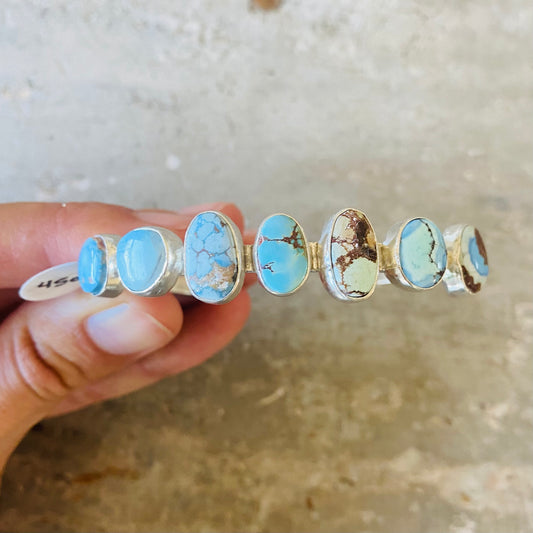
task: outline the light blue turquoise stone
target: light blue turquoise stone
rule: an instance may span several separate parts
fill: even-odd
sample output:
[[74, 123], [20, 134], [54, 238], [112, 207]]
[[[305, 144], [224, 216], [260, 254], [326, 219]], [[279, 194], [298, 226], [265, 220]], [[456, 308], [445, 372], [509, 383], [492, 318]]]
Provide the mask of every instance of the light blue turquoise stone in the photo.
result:
[[206, 302], [215, 303], [219, 302], [231, 293], [236, 283], [238, 274], [236, 245], [230, 227], [220, 216], [213, 212], [205, 212], [198, 215], [192, 220], [187, 231], [184, 244], [185, 256], [185, 275], [188, 286], [194, 296]]
[[297, 289], [304, 281], [307, 275], [309, 262], [307, 251], [307, 246], [302, 229], [296, 221], [287, 215], [279, 214], [267, 218], [261, 225], [256, 239], [257, 274], [265, 287], [275, 294], [287, 294]]
[[435, 285], [442, 277], [446, 269], [447, 257], [445, 242], [441, 232], [435, 224], [426, 218], [418, 218], [410, 221], [403, 229], [400, 239], [400, 262], [404, 274], [413, 285], [423, 288], [429, 288]]
[[478, 242], [475, 236], [470, 238], [468, 246], [470, 258], [472, 263], [477, 271], [481, 276], [488, 276], [489, 268], [485, 258], [481, 255], [479, 247]]
[[93, 238], [88, 238], [82, 246], [78, 259], [78, 274], [80, 286], [85, 292], [97, 295], [103, 290], [106, 280], [107, 271], [105, 250], [99, 246], [97, 241]]
[[129, 290], [135, 292], [141, 292], [152, 286], [160, 277], [166, 267], [166, 249], [162, 237], [157, 233], [151, 230], [143, 228], [138, 228], [128, 233], [121, 238], [117, 246], [117, 264], [119, 275], [124, 286]]

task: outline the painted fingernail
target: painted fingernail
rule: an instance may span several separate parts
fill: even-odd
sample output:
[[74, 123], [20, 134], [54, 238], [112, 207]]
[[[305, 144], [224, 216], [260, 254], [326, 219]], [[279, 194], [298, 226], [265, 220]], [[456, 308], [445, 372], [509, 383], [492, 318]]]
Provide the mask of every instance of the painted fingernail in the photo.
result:
[[172, 332], [160, 323], [154, 317], [135, 308], [129, 304], [125, 303], [97, 313], [89, 317], [86, 322], [86, 331], [96, 345], [103, 351], [117, 355], [123, 355], [149, 353], [167, 344], [173, 337]]

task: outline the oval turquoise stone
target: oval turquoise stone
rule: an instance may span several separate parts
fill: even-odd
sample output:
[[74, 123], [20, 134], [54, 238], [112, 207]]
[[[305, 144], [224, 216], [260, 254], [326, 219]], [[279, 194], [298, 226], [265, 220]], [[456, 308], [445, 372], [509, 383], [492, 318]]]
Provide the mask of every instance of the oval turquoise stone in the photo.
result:
[[105, 285], [107, 274], [106, 256], [105, 249], [95, 238], [88, 238], [82, 246], [78, 259], [78, 274], [80, 286], [85, 292], [97, 295], [103, 290]]
[[447, 261], [447, 253], [444, 239], [441, 232], [435, 224], [426, 218], [416, 218], [406, 224], [401, 234], [399, 251], [401, 268], [406, 278], [415, 286], [422, 288], [430, 288], [439, 282], [445, 272]]
[[483, 277], [488, 276], [489, 270], [486, 249], [481, 236], [478, 230], [472, 226], [468, 226], [463, 233], [463, 241], [462, 246], [468, 250], [469, 258], [478, 274]]
[[307, 244], [301, 226], [292, 217], [282, 214], [277, 214], [269, 217], [262, 223], [258, 231], [255, 244], [256, 264], [256, 272], [261, 282], [270, 292], [280, 295], [291, 293], [300, 287], [307, 277], [309, 266]]
[[334, 222], [331, 235], [331, 256], [334, 278], [338, 288], [347, 298], [355, 299], [367, 296], [373, 289], [376, 283], [379, 268], [376, 236], [370, 222], [362, 212], [354, 209], [347, 209], [338, 215]]
[[117, 246], [117, 268], [123, 285], [132, 292], [143, 292], [152, 286], [162, 275], [166, 267], [167, 255], [165, 245], [160, 234], [147, 228], [138, 228], [128, 233], [121, 238]]
[[185, 275], [187, 284], [193, 296], [205, 302], [212, 303], [218, 303], [229, 295], [237, 282], [238, 270], [236, 245], [232, 231], [227, 222], [215, 212], [205, 212], [198, 215], [192, 220], [187, 230], [184, 243], [185, 259]]
[[469, 225], [464, 228], [461, 238], [461, 266], [464, 283], [470, 291], [474, 293], [478, 292], [487, 279], [489, 271], [488, 261], [486, 249], [480, 233], [475, 227]]

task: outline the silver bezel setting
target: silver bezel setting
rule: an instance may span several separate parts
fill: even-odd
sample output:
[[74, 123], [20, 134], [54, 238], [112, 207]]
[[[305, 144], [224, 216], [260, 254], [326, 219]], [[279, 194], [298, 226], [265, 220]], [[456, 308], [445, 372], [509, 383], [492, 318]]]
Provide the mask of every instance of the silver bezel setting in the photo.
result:
[[[263, 219], [257, 231], [252, 250], [253, 266], [255, 272], [260, 283], [266, 291], [275, 296], [283, 297], [291, 295], [301, 288], [308, 278], [311, 268], [311, 255], [308, 242], [301, 224], [293, 217], [285, 213], [275, 213]], [[299, 285], [289, 292], [282, 293], [271, 290], [265, 284], [263, 279], [262, 270], [259, 266], [258, 249], [258, 241], [263, 226], [266, 221], [275, 216], [279, 216], [281, 215], [291, 219], [299, 228], [301, 232], [307, 260], [307, 269], [304, 278], [299, 284]]]
[[[375, 231], [368, 217], [363, 211], [352, 207], [348, 207], [338, 211], [337, 213], [330, 217], [325, 224], [318, 244], [320, 261], [320, 266], [319, 270], [321, 281], [330, 295], [339, 300], [343, 301], [352, 302], [363, 301], [371, 297], [375, 290], [379, 273], [381, 261], [380, 256], [380, 248]], [[336, 222], [340, 215], [349, 210], [352, 210], [365, 217], [373, 233], [376, 240], [377, 267], [374, 282], [371, 289], [366, 295], [358, 297], [351, 297], [346, 295], [339, 287], [334, 275], [334, 269], [331, 257], [331, 242], [333, 230]]]
[[[405, 274], [402, 268], [400, 258], [400, 246], [401, 236], [406, 225], [412, 221], [418, 219], [425, 219], [434, 222], [427, 218], [420, 216], [416, 216], [395, 224], [388, 230], [385, 240], [381, 246], [382, 258], [383, 263], [380, 265], [380, 269], [391, 283], [408, 290], [417, 291], [425, 291], [433, 289], [442, 282], [444, 276], [443, 274], [436, 283], [430, 287], [421, 287], [412, 283]], [[447, 256], [447, 262], [446, 269], [449, 261]]]
[[[224, 214], [220, 212], [212, 210], [208, 210], [197, 214], [191, 221], [188, 226], [184, 239], [183, 258], [183, 274], [185, 278], [185, 282], [189, 291], [192, 296], [202, 302], [217, 305], [227, 303], [234, 299], [239, 293], [244, 283], [245, 276], [243, 242], [240, 230], [232, 220]], [[212, 213], [222, 219], [229, 229], [235, 244], [236, 254], [236, 262], [237, 276], [233, 288], [224, 298], [215, 301], [210, 299], [202, 298], [196, 295], [189, 282], [186, 268], [187, 260], [187, 243], [193, 222], [198, 216], [207, 214]]]
[[103, 249], [105, 255], [106, 275], [105, 281], [102, 290], [97, 294], [89, 293], [97, 296], [111, 298], [119, 296], [123, 291], [123, 285], [118, 274], [116, 255], [118, 241], [120, 240], [120, 236], [112, 234], [98, 234], [91, 237], [96, 241], [99, 248]]
[[122, 281], [124, 288], [133, 294], [141, 296], [160, 296], [169, 292], [176, 283], [179, 276], [183, 271], [183, 243], [179, 236], [168, 229], [156, 226], [145, 226], [136, 228], [127, 234], [140, 230], [155, 232], [161, 239], [165, 249], [165, 262], [161, 273], [155, 281], [148, 287], [142, 290], [132, 290]]
[[451, 295], [466, 294], [476, 294], [468, 288], [465, 282], [462, 268], [462, 254], [461, 245], [463, 233], [468, 226], [467, 224], [456, 224], [445, 229], [443, 236], [445, 241], [448, 254], [448, 263], [446, 271], [443, 277], [443, 282], [446, 289]]

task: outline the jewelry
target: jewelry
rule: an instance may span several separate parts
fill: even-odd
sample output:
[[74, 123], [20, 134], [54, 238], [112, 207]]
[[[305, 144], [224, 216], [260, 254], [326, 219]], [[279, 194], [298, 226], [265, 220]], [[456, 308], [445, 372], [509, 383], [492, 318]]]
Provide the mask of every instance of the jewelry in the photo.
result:
[[447, 268], [447, 248], [443, 235], [433, 222], [425, 218], [413, 218], [397, 224], [390, 229], [382, 246], [383, 264], [383, 270], [386, 277], [393, 283], [412, 290], [425, 290], [433, 288], [440, 283]]
[[[115, 264], [121, 281], [125, 289], [140, 296], [159, 296], [170, 291], [183, 271], [183, 243], [181, 239], [168, 229], [151, 226], [132, 230], [119, 240], [116, 249]], [[79, 269], [80, 279], [84, 271]]]
[[311, 262], [309, 246], [301, 226], [293, 217], [279, 213], [267, 218], [260, 224], [253, 247], [253, 269], [257, 274], [259, 281], [269, 293], [279, 296], [290, 295], [300, 288], [306, 280], [311, 269]]
[[362, 300], [370, 297], [375, 288], [379, 271], [380, 259], [380, 254], [375, 232], [365, 214], [356, 209], [345, 209], [335, 214], [325, 225], [318, 247], [320, 251], [320, 275], [323, 283], [330, 294], [341, 301], [351, 301]]
[[190, 294], [203, 302], [216, 304], [228, 302], [235, 298], [241, 289], [244, 282], [245, 269], [244, 260], [244, 249], [241, 235], [237, 226], [224, 214], [213, 211], [206, 211], [195, 216], [188, 227], [185, 235], [184, 256], [184, 277]]
[[480, 291], [488, 276], [489, 269], [486, 249], [482, 238], [479, 232], [475, 227], [467, 225], [455, 225], [445, 229], [444, 238], [448, 250], [449, 266], [444, 275], [443, 282], [450, 293], [467, 293], [474, 294]]
[[83, 291], [97, 296], [112, 297], [118, 296], [123, 290], [123, 285], [119, 276], [115, 259], [117, 252], [117, 245], [120, 239], [118, 235], [104, 234], [100, 234], [86, 240], [81, 249], [78, 259], [78, 267], [79, 283]]
[[338, 300], [350, 302], [365, 300], [371, 296], [377, 285], [392, 284], [413, 291], [425, 291], [442, 283], [450, 294], [478, 293], [488, 277], [488, 264], [486, 250], [479, 231], [471, 225], [454, 225], [442, 232], [427, 218], [415, 217], [394, 225], [389, 231], [383, 243], [379, 243], [370, 221], [362, 211], [349, 207], [334, 214], [325, 225], [319, 242], [308, 242], [301, 225], [291, 216], [281, 213], [269, 216], [260, 224], [253, 244], [244, 244], [238, 227], [224, 214], [214, 211], [205, 211], [195, 216], [188, 227], [183, 241], [169, 229], [151, 226], [136, 228], [123, 236], [100, 234], [87, 239], [81, 249], [78, 261], [50, 268], [32, 277], [21, 287], [19, 294], [24, 299], [34, 301], [59, 296], [79, 287], [94, 296], [115, 297], [125, 290], [141, 296], [159, 296], [169, 292], [191, 295], [204, 303], [221, 304], [231, 301], [241, 291], [246, 273], [256, 273], [262, 286], [273, 295], [284, 296], [292, 294], [304, 284], [310, 272], [318, 272], [327, 291]]

